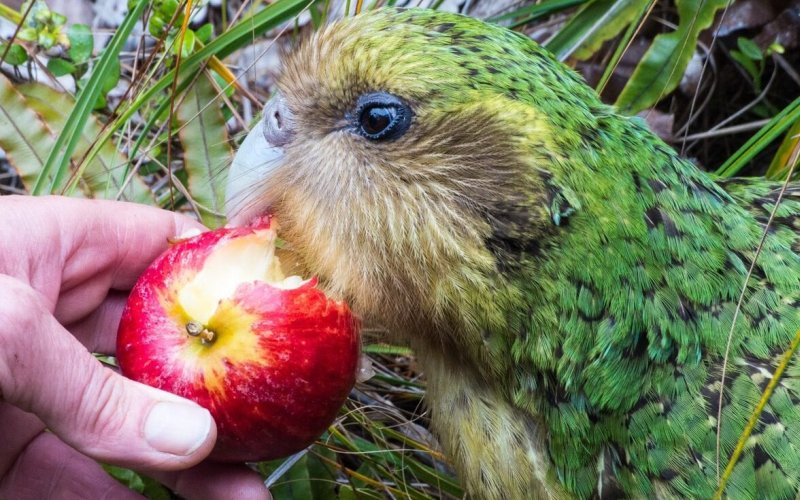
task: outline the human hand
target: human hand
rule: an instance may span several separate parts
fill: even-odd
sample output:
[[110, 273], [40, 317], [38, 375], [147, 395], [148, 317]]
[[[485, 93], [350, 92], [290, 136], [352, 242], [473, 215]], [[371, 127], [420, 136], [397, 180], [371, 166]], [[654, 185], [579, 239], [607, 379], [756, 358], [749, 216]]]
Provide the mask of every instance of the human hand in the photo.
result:
[[187, 498], [270, 498], [258, 475], [243, 466], [200, 463], [213, 448], [217, 429], [209, 412], [192, 402], [129, 380], [103, 366], [90, 352], [113, 354], [118, 324], [128, 292], [145, 267], [167, 247], [167, 239], [199, 225], [187, 218], [166, 211], [128, 203], [49, 197], [26, 197], [0, 196], [0, 387], [0, 498], [78, 497], [83, 498], [137, 498], [136, 494], [106, 474], [93, 459], [144, 471]]

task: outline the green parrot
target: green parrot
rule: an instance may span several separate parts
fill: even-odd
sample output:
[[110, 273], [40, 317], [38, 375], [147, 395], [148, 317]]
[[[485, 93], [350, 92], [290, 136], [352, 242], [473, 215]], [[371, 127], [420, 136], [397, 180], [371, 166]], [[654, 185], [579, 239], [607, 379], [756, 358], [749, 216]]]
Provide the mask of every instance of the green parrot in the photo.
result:
[[[483, 499], [566, 498], [711, 498], [745, 425], [800, 324], [799, 187], [754, 179], [715, 180], [660, 141], [640, 119], [624, 116], [602, 102], [580, 77], [524, 35], [467, 17], [419, 9], [383, 9], [324, 26], [286, 59], [276, 94], [239, 150], [230, 174], [226, 207], [234, 225], [265, 213], [273, 213], [288, 247], [286, 262], [317, 275], [329, 294], [346, 299], [366, 322], [384, 326], [393, 340], [413, 347], [425, 372], [432, 425], [470, 495]], [[800, 365], [792, 361], [767, 405], [724, 491], [729, 498], [797, 498], [800, 480]], [[731, 339], [728, 363], [724, 363], [729, 332]]]

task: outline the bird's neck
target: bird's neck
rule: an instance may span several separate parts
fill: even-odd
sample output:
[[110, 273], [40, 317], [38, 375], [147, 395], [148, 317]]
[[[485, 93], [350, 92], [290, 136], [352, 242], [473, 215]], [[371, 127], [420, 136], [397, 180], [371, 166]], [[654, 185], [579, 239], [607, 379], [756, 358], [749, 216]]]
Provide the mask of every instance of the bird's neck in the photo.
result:
[[514, 406], [501, 390], [481, 376], [471, 364], [459, 359], [453, 350], [425, 349], [418, 349], [420, 363], [425, 371], [427, 399], [431, 404], [431, 421], [438, 438], [459, 472], [460, 479], [469, 492], [480, 492], [480, 498], [487, 500], [522, 500], [530, 498], [553, 499], [567, 497], [557, 479], [546, 445], [546, 426]]

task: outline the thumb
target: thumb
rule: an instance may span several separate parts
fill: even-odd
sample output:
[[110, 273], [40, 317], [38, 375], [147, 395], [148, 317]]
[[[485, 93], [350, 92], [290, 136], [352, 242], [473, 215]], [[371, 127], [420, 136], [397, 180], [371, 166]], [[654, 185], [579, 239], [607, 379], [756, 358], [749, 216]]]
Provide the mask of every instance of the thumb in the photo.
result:
[[198, 463], [210, 453], [216, 438], [216, 427], [208, 411], [192, 402], [126, 379], [101, 364], [53, 317], [40, 294], [16, 279], [0, 275], [0, 370], [0, 395], [5, 401], [37, 415], [61, 439], [83, 453], [99, 460], [129, 467], [166, 470], [182, 469]]

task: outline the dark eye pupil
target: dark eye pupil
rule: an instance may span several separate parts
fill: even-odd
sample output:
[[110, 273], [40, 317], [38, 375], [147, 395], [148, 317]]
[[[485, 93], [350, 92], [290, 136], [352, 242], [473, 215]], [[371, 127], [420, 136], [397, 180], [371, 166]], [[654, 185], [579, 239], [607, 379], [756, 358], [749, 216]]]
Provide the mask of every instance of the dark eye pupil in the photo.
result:
[[362, 137], [371, 141], [390, 141], [398, 138], [407, 132], [412, 123], [413, 111], [407, 102], [396, 96], [385, 92], [379, 91], [360, 95], [356, 103], [355, 113], [346, 115], [353, 125], [352, 130]]
[[362, 114], [361, 125], [365, 132], [369, 134], [378, 134], [385, 130], [392, 122], [395, 118], [397, 114], [396, 108], [389, 106], [384, 107], [373, 107], [367, 110]]

